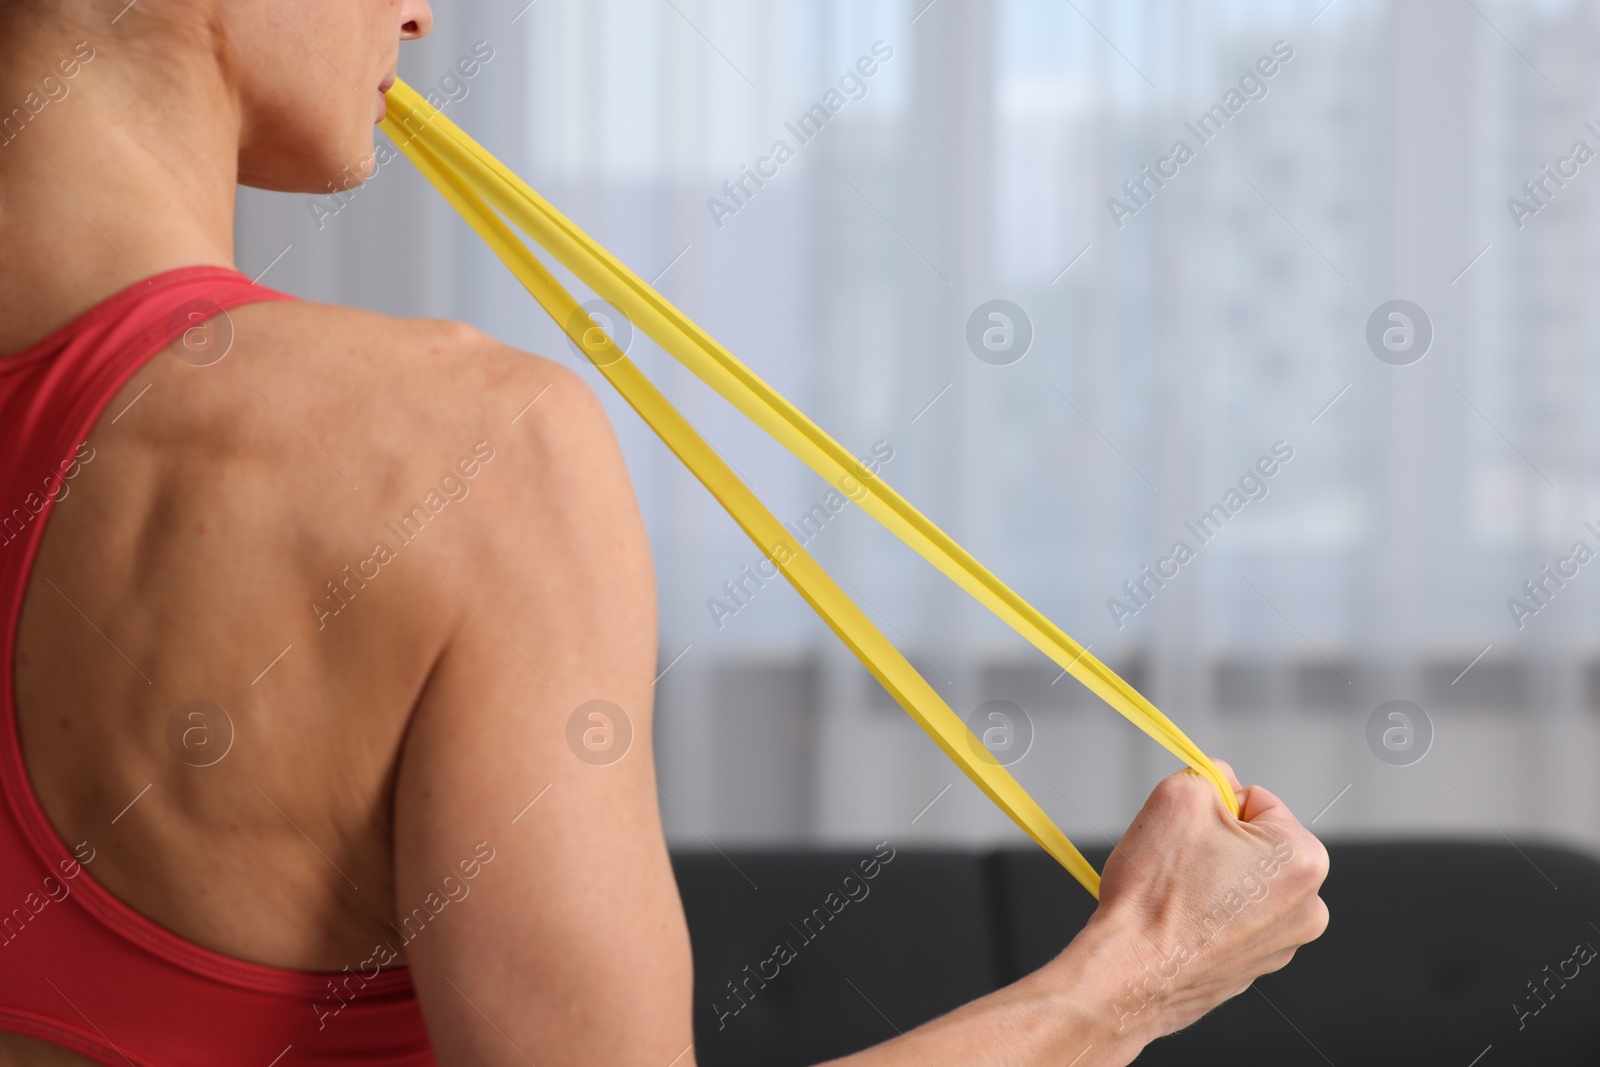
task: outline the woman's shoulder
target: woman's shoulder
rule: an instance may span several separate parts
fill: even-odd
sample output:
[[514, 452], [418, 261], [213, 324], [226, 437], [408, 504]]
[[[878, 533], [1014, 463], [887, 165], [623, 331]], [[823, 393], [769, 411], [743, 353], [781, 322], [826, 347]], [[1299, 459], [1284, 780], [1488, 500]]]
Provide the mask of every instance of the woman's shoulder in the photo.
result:
[[220, 399], [250, 406], [263, 395], [276, 402], [293, 404], [307, 422], [302, 428], [311, 436], [353, 438], [364, 451], [401, 457], [414, 450], [452, 449], [467, 426], [535, 442], [542, 437], [540, 426], [559, 435], [583, 430], [573, 422], [603, 420], [597, 399], [581, 375], [558, 362], [510, 346], [461, 321], [399, 317], [308, 300], [249, 304], [229, 312], [234, 351], [217, 368], [236, 361], [235, 373], [216, 376]]
[[573, 377], [560, 363], [512, 347], [467, 324], [454, 320], [392, 316], [338, 305], [296, 300], [248, 305], [229, 312], [237, 349], [272, 371], [329, 387], [344, 386], [370, 394], [379, 393], [399, 402], [414, 399], [436, 404], [448, 397], [466, 403], [493, 402], [498, 392], [532, 380]]
[[234, 350], [216, 366], [215, 397], [195, 394], [191, 405], [210, 425], [194, 427], [190, 440], [233, 438], [241, 453], [270, 458], [278, 467], [326, 475], [337, 465], [343, 477], [318, 479], [328, 500], [337, 500], [350, 485], [374, 485], [356, 512], [410, 500], [405, 494], [474, 450], [506, 456], [502, 465], [519, 469], [518, 485], [495, 495], [509, 518], [525, 518], [529, 509], [547, 510], [550, 497], [570, 498], [579, 482], [622, 496], [628, 492], [624, 464], [607, 415], [583, 375], [557, 362], [507, 345], [468, 325], [450, 320], [397, 317], [328, 304], [288, 301], [249, 305], [230, 311]]

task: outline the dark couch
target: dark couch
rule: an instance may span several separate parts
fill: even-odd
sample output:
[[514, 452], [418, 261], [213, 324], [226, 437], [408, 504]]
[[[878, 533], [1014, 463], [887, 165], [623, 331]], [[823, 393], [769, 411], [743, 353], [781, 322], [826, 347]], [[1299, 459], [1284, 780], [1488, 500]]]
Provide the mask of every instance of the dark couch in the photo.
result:
[[[1329, 931], [1290, 964], [1187, 1030], [1154, 1043], [1137, 1061], [1140, 1065], [1403, 1065], [1589, 1067], [1600, 1062], [1600, 964], [1570, 963], [1579, 944], [1600, 948], [1600, 864], [1579, 853], [1551, 846], [1421, 841], [1383, 844], [1333, 843], [1331, 873], [1322, 893], [1332, 913]], [[808, 1065], [880, 1042], [1038, 968], [1070, 941], [1092, 911], [1093, 900], [1052, 860], [1038, 849], [975, 853], [900, 849], [873, 868], [874, 849], [806, 852], [680, 852], [673, 859], [695, 947], [695, 1051], [703, 1067]], [[1085, 851], [1098, 869], [1106, 858], [1104, 848]]]

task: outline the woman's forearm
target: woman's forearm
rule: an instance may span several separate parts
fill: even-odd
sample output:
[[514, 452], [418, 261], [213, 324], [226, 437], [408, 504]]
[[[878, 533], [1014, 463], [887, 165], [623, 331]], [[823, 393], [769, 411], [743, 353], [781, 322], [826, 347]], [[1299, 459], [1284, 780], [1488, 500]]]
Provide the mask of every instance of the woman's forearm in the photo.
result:
[[835, 1062], [834, 1067], [1125, 1067], [1154, 1039], [1187, 1026], [1218, 1005], [1248, 988], [1257, 977], [1287, 965], [1297, 947], [1322, 935], [1329, 917], [1318, 892], [1328, 871], [1327, 852], [1275, 796], [1257, 786], [1242, 790], [1228, 765], [1219, 763], [1240, 799], [1240, 816], [1232, 815], [1208, 781], [1185, 771], [1160, 782], [1107, 862], [1100, 884], [1099, 907], [1073, 942], [1051, 962], [1020, 981], [865, 1052]]

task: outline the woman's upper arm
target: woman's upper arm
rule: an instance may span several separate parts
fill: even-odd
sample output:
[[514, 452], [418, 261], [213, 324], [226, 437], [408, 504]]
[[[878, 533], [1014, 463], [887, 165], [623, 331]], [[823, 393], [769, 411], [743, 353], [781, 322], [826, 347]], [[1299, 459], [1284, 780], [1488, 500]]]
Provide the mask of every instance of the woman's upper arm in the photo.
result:
[[657, 645], [653, 579], [645, 534], [615, 439], [595, 397], [577, 377], [537, 360], [538, 367], [510, 373], [531, 397], [543, 381], [549, 388], [503, 435], [478, 482], [472, 533], [429, 557], [427, 577], [457, 603], [451, 634], [413, 715], [394, 789], [396, 907], [414, 982], [442, 1064], [668, 1064], [689, 1044], [692, 976], [687, 932], [661, 829], [652, 756], [650, 711]]

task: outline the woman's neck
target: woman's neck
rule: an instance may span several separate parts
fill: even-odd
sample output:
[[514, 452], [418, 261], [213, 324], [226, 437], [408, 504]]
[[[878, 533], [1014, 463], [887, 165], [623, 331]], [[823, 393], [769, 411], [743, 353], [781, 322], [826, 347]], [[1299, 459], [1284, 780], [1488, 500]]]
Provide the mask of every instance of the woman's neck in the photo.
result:
[[0, 62], [0, 355], [20, 350], [117, 290], [166, 270], [196, 264], [233, 266], [233, 222], [241, 110], [213, 55], [194, 56], [192, 47], [161, 50], [158, 42], [133, 38], [110, 23], [97, 33], [92, 25], [72, 26], [54, 22], [37, 28], [21, 27], [20, 39], [7, 43], [11, 57]]

